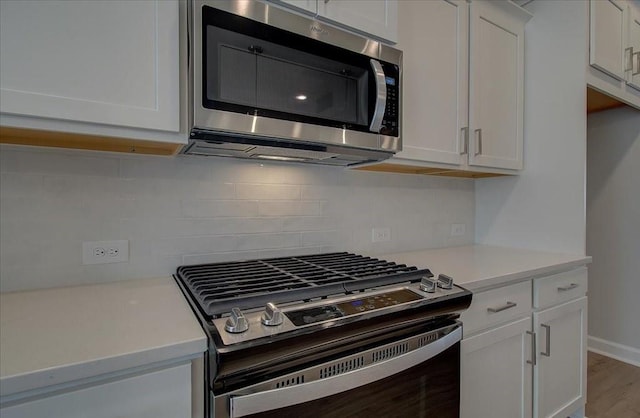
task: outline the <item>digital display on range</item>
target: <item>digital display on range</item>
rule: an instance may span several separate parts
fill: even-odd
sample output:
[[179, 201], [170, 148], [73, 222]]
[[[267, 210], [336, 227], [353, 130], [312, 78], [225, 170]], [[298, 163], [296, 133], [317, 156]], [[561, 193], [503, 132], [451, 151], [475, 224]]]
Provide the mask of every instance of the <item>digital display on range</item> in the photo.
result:
[[361, 299], [352, 300], [336, 304], [298, 310], [284, 313], [296, 326], [302, 326], [361, 313], [364, 312], [392, 306], [399, 304], [422, 299], [422, 297], [411, 291], [406, 289], [380, 294], [370, 295]]
[[387, 77], [389, 76], [385, 77], [385, 81], [387, 85], [394, 86], [396, 85], [396, 79], [392, 77]]

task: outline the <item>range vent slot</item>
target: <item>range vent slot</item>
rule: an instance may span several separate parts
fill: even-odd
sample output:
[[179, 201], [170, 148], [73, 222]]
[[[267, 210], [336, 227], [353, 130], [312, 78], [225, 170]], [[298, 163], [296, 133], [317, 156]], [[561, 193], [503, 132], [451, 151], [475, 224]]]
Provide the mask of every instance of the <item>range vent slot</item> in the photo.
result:
[[275, 389], [280, 388], [297, 385], [304, 383], [305, 379], [304, 373], [300, 375], [294, 376], [275, 383]]
[[385, 360], [391, 358], [396, 357], [405, 353], [409, 350], [409, 345], [406, 341], [405, 343], [401, 343], [372, 353], [372, 359], [373, 363]]
[[431, 343], [437, 340], [438, 339], [438, 335], [434, 333], [421, 337], [418, 342], [418, 347], [422, 347]]
[[360, 356], [349, 360], [338, 363], [333, 364], [320, 370], [320, 378], [322, 379], [345, 373], [362, 367], [364, 366], [364, 357]]

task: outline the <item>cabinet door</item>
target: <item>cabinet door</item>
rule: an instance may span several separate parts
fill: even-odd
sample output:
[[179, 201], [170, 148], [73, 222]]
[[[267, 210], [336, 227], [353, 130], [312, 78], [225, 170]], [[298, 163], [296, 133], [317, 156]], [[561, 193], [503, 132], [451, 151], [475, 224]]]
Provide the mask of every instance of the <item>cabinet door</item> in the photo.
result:
[[467, 158], [465, 140], [468, 118], [468, 4], [464, 0], [438, 1], [403, 1], [398, 4], [399, 20], [403, 23], [398, 29], [398, 46], [403, 52], [403, 111], [402, 132], [403, 150], [397, 157], [415, 160], [455, 164], [465, 163]]
[[179, 14], [177, 1], [154, 0], [108, 1], [71, 1], [49, 0], [45, 1], [0, 1], [0, 111], [4, 113], [177, 132], [179, 128]]
[[532, 365], [528, 363], [532, 358], [530, 329], [532, 320], [528, 317], [463, 340], [461, 344], [461, 417], [466, 418], [488, 417], [497, 418], [523, 418], [532, 416]]
[[317, 14], [317, 0], [271, 0], [277, 3], [281, 3], [286, 6], [289, 7], [302, 10], [308, 12], [312, 14]]
[[629, 49], [627, 50], [629, 55], [627, 58], [628, 60], [627, 66], [628, 70], [628, 79], [627, 83], [631, 86], [639, 90], [640, 90], [640, 3], [636, 9], [629, 9], [631, 13], [630, 14], [628, 45]]
[[538, 364], [534, 376], [534, 414], [536, 418], [559, 417], [565, 417], [584, 405], [586, 390], [586, 341], [587, 297], [582, 298], [548, 309], [534, 313], [534, 329], [538, 336], [537, 349], [537, 360]]
[[117, 417], [140, 418], [171, 418], [191, 416], [191, 368], [189, 363], [179, 366], [108, 383], [53, 396], [5, 408], [0, 411], [2, 418], [46, 417], [51, 418], [110, 418]]
[[524, 23], [505, 9], [507, 2], [487, 2], [471, 2], [470, 9], [470, 112], [469, 164], [479, 166], [513, 169], [522, 169], [524, 47]]
[[358, 30], [395, 43], [397, 39], [397, 0], [322, 0], [318, 2], [318, 12], [319, 16]]
[[625, 80], [624, 67], [624, 21], [626, 5], [620, 1], [614, 0], [591, 0], [590, 5], [590, 65], [619, 80]]

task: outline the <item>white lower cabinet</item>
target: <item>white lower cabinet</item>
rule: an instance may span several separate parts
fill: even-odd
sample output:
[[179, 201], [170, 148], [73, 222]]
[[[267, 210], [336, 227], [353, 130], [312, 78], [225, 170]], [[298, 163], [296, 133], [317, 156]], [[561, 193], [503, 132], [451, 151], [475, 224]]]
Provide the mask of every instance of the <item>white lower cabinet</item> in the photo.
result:
[[587, 270], [583, 267], [574, 270], [482, 292], [475, 294], [471, 306], [461, 317], [463, 324], [470, 324], [469, 330], [465, 325], [464, 339], [461, 344], [461, 417], [468, 418], [488, 417], [497, 418], [531, 417], [536, 418], [565, 418], [584, 406], [586, 397]]
[[537, 356], [537, 366], [535, 370], [534, 377], [536, 392], [536, 401], [534, 405], [535, 416], [539, 418], [556, 417], [566, 417], [584, 405], [586, 393], [586, 351], [587, 297], [582, 298], [534, 313], [534, 328], [537, 334], [538, 345]]
[[163, 418], [192, 417], [191, 365], [187, 363], [181, 365], [131, 377], [96, 385], [3, 408], [0, 411], [1, 418], [115, 418], [119, 417], [136, 418]]
[[531, 319], [527, 317], [464, 339], [461, 344], [461, 417], [466, 418], [491, 417], [530, 418], [532, 414], [532, 367], [526, 362], [531, 360]]

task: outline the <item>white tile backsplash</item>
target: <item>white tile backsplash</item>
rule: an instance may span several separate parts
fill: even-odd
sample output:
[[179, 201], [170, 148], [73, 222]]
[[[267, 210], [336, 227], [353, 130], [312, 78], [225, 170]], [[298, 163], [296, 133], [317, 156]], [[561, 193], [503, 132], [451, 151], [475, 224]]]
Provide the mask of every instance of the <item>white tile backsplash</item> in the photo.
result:
[[[333, 167], [269, 163], [219, 158], [176, 157], [172, 158], [9, 146], [0, 146], [0, 290], [8, 291], [92, 283], [172, 274], [178, 265], [307, 254], [332, 251], [379, 253], [468, 244], [473, 243], [474, 219], [474, 182], [470, 180], [356, 171]], [[126, 239], [130, 241], [129, 262], [88, 266], [81, 265], [81, 242]], [[372, 227], [390, 227], [391, 241], [371, 243]], [[450, 237], [450, 223], [465, 223], [467, 233], [462, 236]]]

